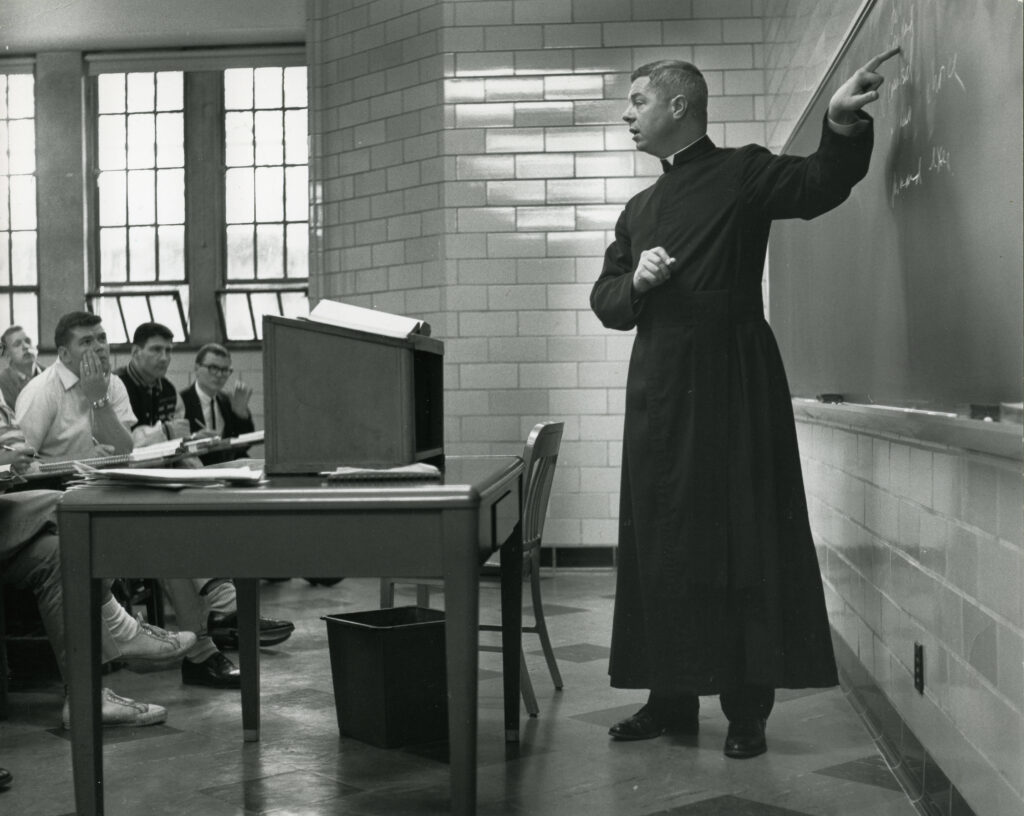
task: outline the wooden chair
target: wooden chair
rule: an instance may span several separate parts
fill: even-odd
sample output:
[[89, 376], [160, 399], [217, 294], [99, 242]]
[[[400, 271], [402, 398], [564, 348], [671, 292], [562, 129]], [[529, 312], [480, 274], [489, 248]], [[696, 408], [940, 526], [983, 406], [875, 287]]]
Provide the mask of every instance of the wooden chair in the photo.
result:
[[[527, 439], [522, 456], [524, 463], [524, 483], [522, 521], [523, 539], [523, 567], [524, 579], [529, 576], [534, 625], [524, 625], [521, 631], [538, 635], [554, 686], [559, 690], [564, 686], [551, 644], [544, 615], [540, 581], [540, 552], [543, 530], [564, 424], [560, 422], [541, 422], [534, 426]], [[399, 583], [415, 583], [417, 587], [417, 605], [429, 606], [431, 588], [440, 584], [411, 579], [382, 578], [380, 587], [382, 608], [392, 607], [394, 603], [394, 584]], [[536, 716], [539, 710], [522, 649], [520, 655], [521, 690], [525, 705], [530, 716]], [[481, 571], [485, 578], [497, 576], [497, 571], [489, 564], [485, 564]], [[501, 625], [481, 624], [481, 631], [501, 631]], [[500, 652], [501, 646], [482, 644], [480, 650]]]

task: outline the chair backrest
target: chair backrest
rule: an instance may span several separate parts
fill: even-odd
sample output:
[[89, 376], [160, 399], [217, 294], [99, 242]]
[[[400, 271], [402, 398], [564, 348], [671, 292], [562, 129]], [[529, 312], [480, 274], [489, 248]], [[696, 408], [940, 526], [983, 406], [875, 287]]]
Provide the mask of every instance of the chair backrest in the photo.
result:
[[534, 426], [527, 439], [523, 454], [525, 483], [523, 512], [523, 553], [540, 546], [543, 530], [564, 424], [560, 422], [541, 422]]

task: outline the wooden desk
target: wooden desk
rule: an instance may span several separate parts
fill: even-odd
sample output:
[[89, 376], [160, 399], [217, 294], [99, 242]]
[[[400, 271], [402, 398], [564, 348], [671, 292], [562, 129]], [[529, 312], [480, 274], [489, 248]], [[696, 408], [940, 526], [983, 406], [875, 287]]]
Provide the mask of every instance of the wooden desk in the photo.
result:
[[173, 577], [232, 576], [236, 579], [240, 628], [239, 662], [242, 673], [242, 727], [245, 741], [259, 740], [259, 673], [258, 650], [259, 582], [261, 576], [391, 576], [444, 578], [446, 589], [446, 624], [452, 813], [468, 815], [476, 811], [476, 765], [479, 587], [479, 566], [497, 547], [501, 546], [503, 647], [506, 740], [518, 741], [522, 558], [521, 515], [522, 460], [513, 456], [448, 457], [443, 482], [326, 483], [316, 477], [280, 476], [263, 486], [179, 491], [88, 487], [67, 492], [59, 511], [67, 642], [73, 771], [77, 814], [95, 816], [104, 813], [100, 706], [99, 579], [121, 576]]

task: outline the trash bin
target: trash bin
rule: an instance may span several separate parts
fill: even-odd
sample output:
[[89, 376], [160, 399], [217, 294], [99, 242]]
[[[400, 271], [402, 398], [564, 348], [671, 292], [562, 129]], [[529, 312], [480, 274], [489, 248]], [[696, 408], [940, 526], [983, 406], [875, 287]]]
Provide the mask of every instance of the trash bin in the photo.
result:
[[384, 748], [436, 741], [447, 738], [447, 685], [446, 681], [444, 611], [420, 607], [409, 606], [323, 616], [327, 629], [338, 723], [341, 734]]

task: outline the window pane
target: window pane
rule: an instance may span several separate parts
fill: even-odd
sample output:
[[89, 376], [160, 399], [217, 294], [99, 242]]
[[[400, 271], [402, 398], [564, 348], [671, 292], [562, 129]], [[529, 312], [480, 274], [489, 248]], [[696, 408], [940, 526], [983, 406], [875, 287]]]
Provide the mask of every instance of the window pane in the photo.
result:
[[159, 250], [159, 268], [161, 281], [185, 280], [184, 241], [184, 225], [181, 226], [163, 226], [158, 228]]
[[5, 119], [9, 116], [7, 104], [7, 75], [3, 74], [0, 74], [0, 117]]
[[98, 165], [99, 170], [116, 170], [126, 168], [126, 129], [124, 116], [99, 116], [97, 137]]
[[253, 107], [252, 69], [229, 69], [224, 72], [224, 84], [225, 106], [227, 110], [249, 109]]
[[28, 286], [37, 285], [37, 237], [34, 231], [11, 233], [11, 253], [12, 279], [13, 285]]
[[284, 68], [284, 106], [290, 108], [307, 108], [307, 69], [303, 66]]
[[286, 273], [288, 278], [299, 279], [308, 278], [308, 227], [306, 223], [300, 224], [291, 224], [287, 226], [287, 266]]
[[266, 314], [275, 315], [279, 315], [281, 310], [276, 292], [258, 292], [250, 294], [254, 320], [257, 327], [258, 334], [262, 335], [262, 328], [263, 316]]
[[9, 178], [5, 175], [0, 175], [0, 230], [6, 230], [10, 229], [9, 207], [10, 197], [10, 185]]
[[119, 298], [121, 310], [124, 316], [125, 327], [129, 338], [133, 335], [136, 328], [141, 324], [152, 320], [147, 297], [141, 295], [137, 296], [123, 296]]
[[100, 317], [110, 343], [124, 343], [129, 341], [123, 324], [120, 310], [116, 298], [100, 297], [94, 299], [90, 305], [91, 310]]
[[155, 97], [154, 74], [137, 72], [127, 74], [126, 110], [130, 112], [139, 111], [150, 111], [154, 109]]
[[127, 282], [127, 254], [126, 245], [127, 237], [126, 230], [122, 228], [106, 228], [100, 230], [100, 262], [104, 282]]
[[[147, 170], [134, 170], [128, 172], [128, 214], [129, 224], [151, 224], [155, 222], [155, 172]], [[132, 264], [134, 268], [134, 259]]]
[[173, 333], [175, 341], [179, 342], [185, 340], [187, 336], [174, 297], [169, 295], [157, 295], [149, 297], [149, 305], [153, 315], [153, 320], [167, 326]]
[[124, 74], [103, 74], [97, 77], [97, 109], [99, 114], [110, 113], [125, 113], [125, 84], [126, 78]]
[[6, 232], [0, 232], [0, 287], [10, 286], [10, 266], [9, 251], [10, 235]]
[[286, 168], [286, 221], [307, 221], [309, 205], [308, 184], [308, 167], [302, 166]]
[[245, 112], [230, 112], [225, 114], [225, 165], [230, 166], [249, 166], [253, 164], [254, 149], [253, 144], [253, 114], [248, 111]]
[[35, 134], [34, 119], [10, 121], [9, 132], [9, 149], [10, 153], [9, 166], [9, 173], [35, 173]]
[[8, 174], [10, 170], [8, 155], [9, 147], [9, 131], [8, 124], [5, 120], [0, 120], [0, 174]]
[[256, 221], [261, 222], [283, 220], [284, 179], [282, 167], [258, 167], [255, 171], [255, 189]]
[[184, 167], [184, 130], [182, 113], [161, 113], [156, 116], [156, 130], [157, 156], [156, 163], [157, 167]]
[[295, 318], [308, 316], [309, 310], [309, 304], [308, 297], [305, 293], [299, 292], [281, 292], [283, 317]]
[[15, 292], [12, 296], [12, 306], [11, 323], [20, 325], [25, 329], [26, 333], [38, 343], [39, 336], [38, 329], [38, 297], [37, 293]]
[[10, 200], [11, 214], [10, 221], [11, 229], [18, 230], [34, 230], [36, 226], [36, 181], [34, 176], [11, 176], [10, 181]]
[[34, 80], [31, 74], [15, 74], [8, 76], [8, 118], [13, 119], [33, 118], [35, 113], [34, 90]]
[[178, 111], [183, 110], [183, 72], [172, 71], [174, 72], [159, 72], [156, 76], [156, 109], [162, 111]]
[[136, 114], [127, 117], [127, 158], [128, 168], [149, 168], [155, 166], [155, 117], [151, 114]]
[[284, 278], [284, 265], [283, 226], [274, 224], [263, 224], [257, 226], [257, 260], [256, 269], [258, 278], [265, 279]]
[[259, 165], [282, 164], [284, 152], [283, 147], [284, 132], [283, 127], [283, 111], [259, 111], [255, 113], [254, 129], [255, 133], [255, 163]]
[[254, 93], [254, 108], [278, 108], [282, 106], [282, 94], [283, 70], [279, 67], [258, 68], [253, 70]]
[[255, 338], [250, 310], [247, 296], [243, 294], [226, 294], [223, 303], [226, 334], [229, 340], [251, 340]]
[[226, 182], [225, 201], [226, 209], [225, 216], [228, 224], [252, 222], [254, 217], [254, 187], [253, 170], [246, 168], [244, 169], [231, 169], [226, 172]]
[[173, 224], [184, 223], [185, 219], [184, 206], [185, 191], [184, 186], [184, 170], [179, 169], [175, 170], [157, 170], [157, 222], [163, 224]]
[[227, 258], [227, 279], [249, 279], [253, 278], [254, 258], [253, 243], [254, 239], [252, 226], [248, 225], [227, 226], [227, 244], [226, 248]]
[[285, 115], [285, 161], [289, 164], [306, 164], [308, 160], [308, 137], [307, 110], [287, 111]]
[[99, 202], [99, 226], [120, 226], [126, 223], [125, 201], [127, 196], [126, 189], [126, 174], [122, 172], [105, 172], [98, 175]]
[[156, 281], [156, 236], [154, 227], [129, 227], [130, 276], [133, 282]]

